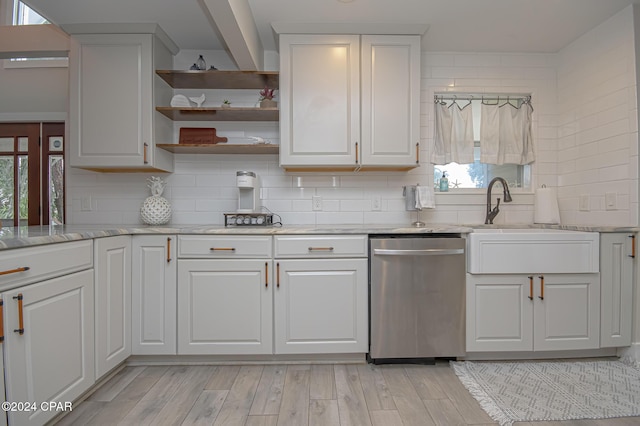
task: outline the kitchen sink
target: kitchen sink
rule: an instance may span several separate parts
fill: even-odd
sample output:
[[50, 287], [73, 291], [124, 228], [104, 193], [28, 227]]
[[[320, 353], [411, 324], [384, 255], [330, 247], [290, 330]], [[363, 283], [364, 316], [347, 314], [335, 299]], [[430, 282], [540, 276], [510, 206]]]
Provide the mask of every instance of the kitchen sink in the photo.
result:
[[566, 230], [531, 228], [480, 228], [467, 235], [467, 269], [469, 273], [535, 273], [543, 271], [547, 273], [594, 273], [599, 271], [599, 234], [595, 232], [572, 231]]

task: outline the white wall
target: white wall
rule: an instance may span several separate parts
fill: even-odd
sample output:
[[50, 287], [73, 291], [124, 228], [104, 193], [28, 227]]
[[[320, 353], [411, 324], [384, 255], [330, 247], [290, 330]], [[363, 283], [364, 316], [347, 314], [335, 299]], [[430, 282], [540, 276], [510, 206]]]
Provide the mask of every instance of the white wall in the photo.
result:
[[[533, 167], [533, 185], [558, 186], [563, 224], [637, 225], [638, 212], [638, 168], [636, 91], [632, 14], [624, 10], [556, 54], [423, 53], [422, 62], [421, 158], [428, 158], [433, 131], [432, 102], [434, 92], [448, 91], [469, 92], [532, 92], [537, 159]], [[234, 176], [237, 170], [254, 170], [262, 177], [264, 205], [282, 215], [285, 224], [325, 224], [408, 223], [416, 219], [416, 213], [405, 212], [402, 191], [403, 185], [433, 185], [431, 165], [423, 163], [420, 168], [407, 173], [315, 174], [286, 174], [279, 169], [277, 156], [249, 156], [175, 155], [176, 171], [167, 177], [169, 183], [165, 193], [174, 206], [173, 224], [222, 224], [224, 213], [235, 208]], [[76, 224], [108, 223], [121, 224], [139, 223], [139, 206], [148, 193], [145, 174], [104, 174], [68, 169], [68, 222]], [[0, 105], [0, 120], [7, 121], [17, 116], [46, 119], [49, 113], [65, 116], [67, 105], [67, 69], [0, 69], [0, 93], [4, 101]], [[421, 220], [432, 223], [480, 224], [484, 220], [485, 198], [484, 193], [462, 194], [437, 194], [437, 209], [420, 213]], [[247, 142], [247, 136], [256, 135], [278, 142], [278, 123], [215, 123], [219, 133], [234, 142]], [[495, 223], [532, 223], [532, 194], [514, 193], [514, 203], [502, 206]], [[206, 102], [217, 103], [228, 97], [238, 105], [251, 105], [258, 96], [251, 91], [227, 92], [209, 91]], [[223, 69], [233, 69], [233, 63], [224, 52], [203, 52], [208, 64]], [[183, 50], [175, 59], [175, 68], [188, 68], [200, 52]], [[604, 193], [616, 192], [617, 210], [604, 210]], [[578, 212], [579, 194], [590, 195], [589, 212]], [[323, 212], [312, 212], [311, 195], [323, 197]], [[91, 196], [92, 211], [80, 211], [80, 199]], [[372, 212], [371, 201], [374, 196], [382, 197], [382, 210]], [[181, 125], [210, 127], [212, 123], [175, 123], [175, 138]], [[187, 95], [199, 95], [202, 91], [184, 91]]]
[[[213, 155], [175, 155], [175, 172], [167, 177], [168, 183], [165, 194], [174, 207], [173, 224], [223, 224], [223, 212], [235, 211], [236, 203], [235, 172], [239, 170], [254, 170], [262, 179], [264, 206], [281, 215], [285, 224], [407, 224], [417, 219], [417, 213], [404, 211], [403, 185], [433, 185], [432, 166], [427, 163], [408, 173], [288, 174], [279, 169], [277, 156]], [[534, 180], [555, 187], [555, 109], [556, 55], [503, 55], [489, 54], [423, 53], [422, 76], [421, 158], [428, 158], [432, 135], [432, 103], [434, 91], [451, 90], [450, 84], [459, 92], [532, 92], [534, 97], [534, 132], [538, 141], [538, 160], [534, 168]], [[139, 222], [139, 206], [148, 193], [145, 181], [150, 175], [116, 175], [70, 170], [68, 188], [70, 203], [68, 213], [69, 223], [84, 224], [108, 222], [126, 224]], [[420, 219], [429, 223], [484, 223], [486, 194], [480, 191], [475, 194], [437, 194], [437, 209], [420, 213]], [[279, 135], [277, 123], [214, 123], [219, 135], [230, 137], [230, 142], [248, 142], [247, 136], [258, 135], [277, 143]], [[532, 223], [532, 195], [514, 193], [514, 202], [503, 207], [495, 223]], [[250, 105], [258, 99], [253, 91], [205, 91], [207, 99], [213, 106], [227, 96], [237, 105]], [[198, 52], [182, 52], [175, 60], [176, 69], [187, 68], [197, 57]], [[206, 62], [222, 69], [230, 69], [218, 52], [205, 52]], [[312, 211], [310, 198], [314, 195], [322, 196], [323, 210], [319, 212]], [[92, 197], [93, 211], [83, 211], [79, 209], [82, 197]], [[375, 195], [382, 198], [382, 210], [373, 212], [371, 200]], [[176, 123], [176, 138], [179, 126], [212, 126], [212, 123]], [[179, 91], [189, 96], [198, 96], [203, 90]]]
[[[558, 139], [557, 143], [559, 196], [562, 222], [568, 224], [625, 225], [638, 225], [638, 139], [634, 33], [633, 13], [630, 6], [592, 30], [558, 53]], [[616, 200], [616, 207], [609, 210], [605, 204], [606, 193], [613, 193]], [[579, 201], [581, 196], [588, 200], [588, 211], [581, 211]]]
[[[0, 121], [16, 121], [65, 120], [67, 115], [68, 93], [68, 71], [66, 67], [62, 68], [5, 68], [5, 60], [0, 60]], [[0, 0], [0, 25], [11, 23], [11, 17], [9, 13], [9, 0]]]

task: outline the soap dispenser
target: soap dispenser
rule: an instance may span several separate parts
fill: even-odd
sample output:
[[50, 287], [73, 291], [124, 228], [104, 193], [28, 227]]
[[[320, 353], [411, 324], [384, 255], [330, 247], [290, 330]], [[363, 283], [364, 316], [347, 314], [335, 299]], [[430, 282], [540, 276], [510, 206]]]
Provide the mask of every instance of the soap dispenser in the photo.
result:
[[447, 177], [446, 176], [446, 172], [447, 171], [443, 172], [442, 177], [439, 182], [439, 191], [442, 192], [448, 192], [449, 186], [449, 182]]

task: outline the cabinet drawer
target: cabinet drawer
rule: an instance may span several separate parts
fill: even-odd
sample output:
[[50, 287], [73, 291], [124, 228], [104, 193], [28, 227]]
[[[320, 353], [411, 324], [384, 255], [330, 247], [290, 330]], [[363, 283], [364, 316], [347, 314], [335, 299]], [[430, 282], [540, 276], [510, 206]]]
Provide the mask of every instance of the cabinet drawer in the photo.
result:
[[178, 258], [260, 258], [271, 257], [271, 252], [272, 241], [271, 236], [213, 236], [191, 235], [183, 235], [179, 237], [178, 252]]
[[275, 257], [281, 257], [302, 258], [311, 257], [315, 258], [320, 257], [367, 257], [367, 235], [292, 235], [290, 236], [275, 236]]
[[93, 267], [93, 240], [84, 240], [82, 241], [53, 244], [2, 251], [0, 262], [0, 289], [4, 290], [18, 286], [55, 277]]

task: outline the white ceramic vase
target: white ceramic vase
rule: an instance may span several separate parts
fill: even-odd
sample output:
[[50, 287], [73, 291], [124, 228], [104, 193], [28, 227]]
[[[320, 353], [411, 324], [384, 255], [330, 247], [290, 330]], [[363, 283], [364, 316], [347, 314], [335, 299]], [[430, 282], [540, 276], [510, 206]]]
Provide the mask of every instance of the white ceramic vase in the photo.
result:
[[172, 211], [171, 205], [168, 200], [161, 196], [165, 185], [166, 185], [161, 178], [153, 177], [147, 180], [150, 182], [148, 186], [151, 190], [152, 195], [146, 198], [142, 204], [140, 211], [143, 222], [149, 225], [162, 225], [168, 223], [171, 217]]

